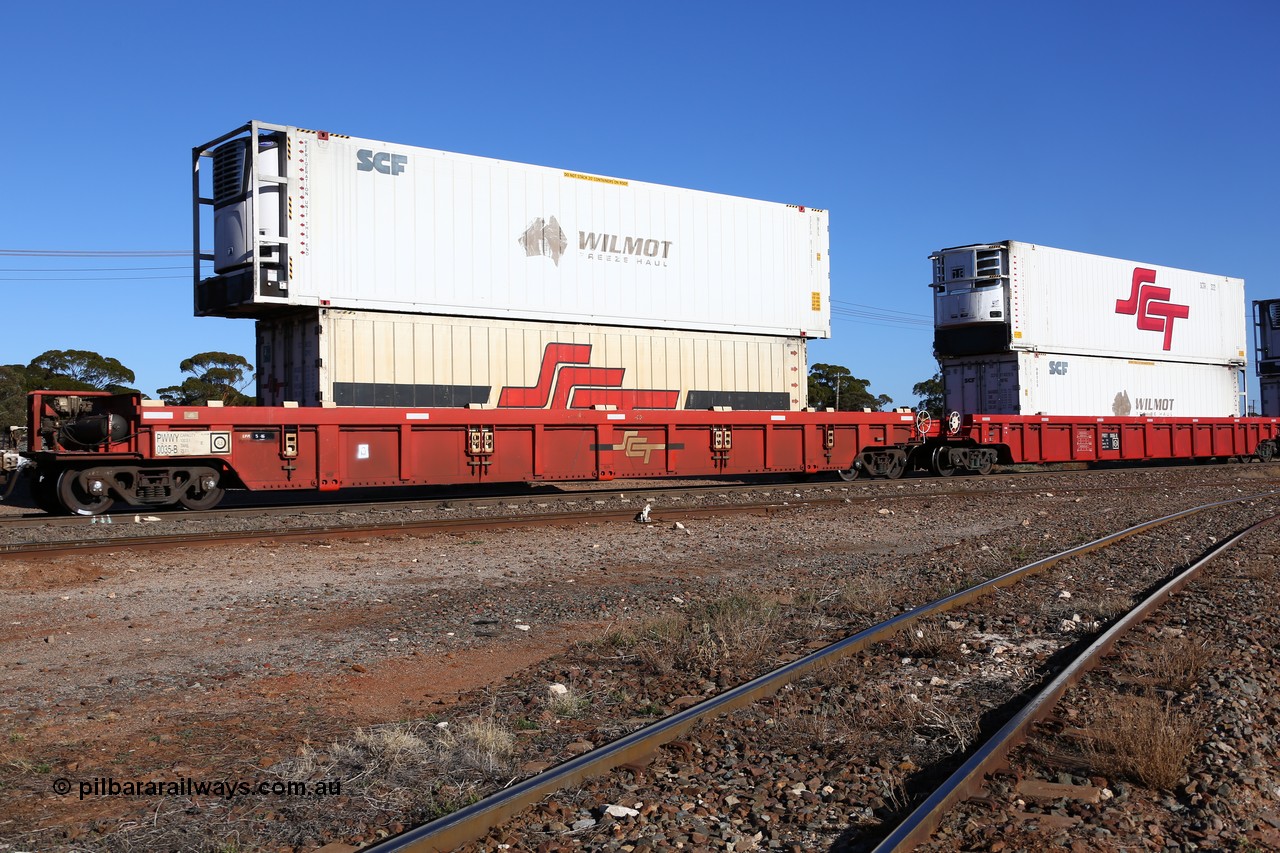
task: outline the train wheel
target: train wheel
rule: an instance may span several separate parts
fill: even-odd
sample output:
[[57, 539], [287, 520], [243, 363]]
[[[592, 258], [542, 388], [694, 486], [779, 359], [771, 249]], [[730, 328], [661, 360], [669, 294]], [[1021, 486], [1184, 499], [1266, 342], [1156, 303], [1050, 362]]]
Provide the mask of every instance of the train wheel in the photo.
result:
[[863, 469], [856, 460], [849, 469], [837, 469], [837, 473], [841, 480], [847, 482], [851, 482], [858, 479], [863, 473]]
[[888, 479], [895, 480], [901, 478], [907, 469], [907, 459], [906, 454], [899, 450], [891, 451], [892, 457], [884, 476]]
[[56, 475], [39, 472], [31, 484], [31, 493], [33, 501], [39, 509], [52, 515], [64, 514], [65, 510], [59, 501], [57, 485], [58, 481]]
[[1263, 441], [1258, 446], [1256, 454], [1260, 461], [1265, 463], [1271, 461], [1275, 454], [1276, 448], [1271, 442]]
[[950, 448], [944, 445], [941, 445], [933, 449], [930, 459], [929, 468], [935, 474], [942, 477], [950, 477], [955, 473], [956, 467], [951, 455]]
[[988, 475], [992, 472], [994, 463], [990, 454], [983, 452], [977, 466], [974, 470], [978, 475], [983, 476]]
[[91, 494], [80, 484], [78, 471], [68, 470], [62, 473], [58, 480], [57, 491], [58, 500], [65, 509], [76, 515], [91, 516], [101, 514], [112, 506], [113, 500], [109, 496]]
[[211, 509], [219, 503], [224, 495], [224, 489], [216, 486], [202, 490], [198, 490], [198, 482], [193, 482], [190, 486], [178, 499], [178, 504], [188, 510], [198, 511]]

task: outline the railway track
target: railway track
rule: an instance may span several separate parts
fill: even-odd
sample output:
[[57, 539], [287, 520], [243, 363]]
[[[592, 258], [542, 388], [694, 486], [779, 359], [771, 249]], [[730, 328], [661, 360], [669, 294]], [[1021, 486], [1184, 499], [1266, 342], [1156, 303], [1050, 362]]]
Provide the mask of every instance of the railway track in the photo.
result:
[[[518, 783], [450, 815], [368, 849], [373, 853], [497, 847], [515, 840], [518, 849], [568, 849], [576, 844], [604, 850], [645, 838], [645, 826], [671, 840], [677, 823], [703, 825], [698, 812], [725, 810], [723, 839], [738, 838], [748, 850], [765, 838], [804, 848], [880, 843], [882, 850], [908, 849], [926, 838], [946, 810], [976, 790], [981, 780], [1074, 679], [1121, 635], [1245, 532], [1202, 554], [1196, 541], [1204, 528], [1237, 530], [1275, 516], [1278, 492], [1201, 505], [1136, 525], [979, 583], [852, 635]], [[1027, 637], [981, 640], [1033, 648], [1021, 675], [996, 688], [988, 678], [981, 691], [965, 691], [930, 706], [971, 704], [988, 708], [981, 728], [987, 744], [975, 748], [960, 736], [952, 749], [936, 750], [931, 760], [879, 774], [898, 780], [874, 798], [851, 796], [855, 781], [827, 770], [829, 784], [818, 788], [792, 775], [779, 782], [746, 774], [742, 765], [784, 719], [815, 719], [830, 704], [833, 681], [844, 698], [869, 689], [844, 683], [836, 671], [890, 691], [894, 682], [920, 683], [931, 667], [920, 665], [920, 643], [912, 640], [948, 613], [947, 625], [992, 625], [995, 611], [1022, 606], [1017, 619]], [[1111, 563], [1133, 568], [1122, 573], [1125, 586], [1111, 592], [1140, 602], [1105, 632], [1061, 615], [1090, 607], [1083, 599], [1037, 613], [1020, 597], [1083, 585], [1083, 574]], [[612, 804], [624, 799], [648, 806], [673, 800], [671, 780], [676, 780], [674, 798], [691, 800], [673, 812], [622, 807], [618, 817], [585, 818], [557, 835], [565, 800]], [[818, 831], [769, 821], [770, 803], [784, 797], [841, 815], [841, 825]], [[690, 771], [690, 764], [717, 764], [716, 758], [744, 777], [738, 785], [724, 783], [735, 773]], [[1196, 557], [1170, 579], [1164, 562], [1191, 551]], [[628, 766], [637, 784], [627, 785], [600, 776]], [[720, 803], [703, 808], [687, 793], [700, 786]], [[839, 759], [851, 766], [875, 764], [874, 758], [848, 754]], [[853, 656], [888, 647], [876, 660], [858, 665]], [[1018, 697], [1023, 691], [1049, 683], [1027, 703]], [[764, 786], [770, 797], [750, 799], [751, 788]], [[1152, 596], [1144, 594], [1156, 578], [1165, 582]], [[907, 804], [922, 800], [925, 806], [908, 816]], [[863, 810], [857, 802], [878, 801], [881, 807]], [[951, 779], [935, 790], [937, 778], [949, 774]], [[813, 704], [784, 710], [783, 704]]]
[[[21, 849], [54, 848], [73, 837], [86, 848], [178, 849], [200, 839], [255, 839], [258, 846], [305, 850], [332, 840], [364, 845], [404, 829], [398, 822], [459, 803], [675, 712], [883, 619], [1115, 528], [1214, 499], [1240, 497], [1249, 477], [1196, 498], [1180, 477], [1139, 490], [1066, 495], [1055, 481], [1034, 491], [813, 506], [762, 516], [723, 517], [686, 524], [597, 524], [413, 538], [401, 535], [286, 545], [265, 541], [235, 548], [113, 554], [80, 560], [29, 559], [5, 565], [6, 695], [12, 763], [1, 774], [15, 819], [0, 836]], [[947, 635], [949, 655], [895, 639], [678, 738], [642, 769], [612, 774], [553, 797], [536, 821], [519, 817], [481, 843], [485, 848], [610, 849], [641, 832], [667, 831], [668, 846], [748, 848], [755, 831], [767, 834], [758, 847], [819, 848], [832, 826], [866, 834], [898, 814], [897, 803], [924, 795], [919, 773], [931, 772], [942, 757], [921, 751], [919, 735], [956, 751], [956, 739], [920, 716], [922, 709], [966, 718], [995, 712], [1039, 665], [1021, 618], [1096, 617], [1100, 607], [1080, 584], [1124, 575], [1118, 589], [1145, 582], [1141, 561], [1175, 565], [1226, 523], [1214, 517], [1141, 538], [1128, 556], [1109, 550], [1075, 580], [1049, 581], [1010, 587], [995, 597], [1000, 611], [933, 618], [924, 633]], [[249, 798], [218, 806], [179, 798], [158, 802], [97, 798], [91, 823], [75, 798], [49, 798], [50, 776], [164, 775], [192, 755], [205, 777], [248, 774], [267, 779], [342, 778], [345, 790], [336, 800]], [[439, 723], [462, 735], [486, 720], [515, 738], [515, 754], [480, 772], [465, 756], [444, 755]], [[89, 758], [44, 721], [74, 723], [111, 758]], [[849, 720], [917, 721], [905, 740], [891, 727], [877, 728], [869, 746]], [[364, 748], [363, 732], [396, 751], [394, 767]], [[641, 817], [616, 820], [599, 812], [606, 803], [644, 808]], [[548, 684], [570, 687], [573, 711], [549, 704]], [[273, 707], [271, 728], [253, 723], [266, 701]], [[33, 776], [27, 762], [47, 761], [55, 773]], [[1060, 586], [1077, 594], [1069, 603], [1055, 598]], [[871, 762], [844, 769], [850, 754]], [[935, 674], [953, 683], [953, 687], [929, 685]], [[796, 743], [772, 746], [785, 731]], [[794, 787], [820, 778], [803, 796]], [[737, 775], [747, 765], [763, 776]], [[922, 769], [898, 771], [908, 759]]]
[[[1037, 471], [999, 478], [925, 479], [902, 481], [871, 481], [853, 486], [834, 483], [719, 483], [678, 488], [645, 486], [633, 489], [586, 489], [544, 494], [457, 495], [316, 505], [255, 506], [199, 512], [115, 513], [90, 517], [35, 514], [0, 517], [0, 559], [99, 552], [129, 548], [146, 549], [216, 545], [268, 539], [280, 541], [458, 531], [503, 527], [630, 521], [646, 503], [660, 507], [654, 516], [668, 523], [724, 512], [770, 513], [785, 506], [963, 497], [990, 492], [1031, 494], [1045, 487], [1045, 473]], [[1098, 476], [1113, 481], [1117, 471], [1061, 471], [1054, 487], [1060, 494], [1143, 490], [1150, 487], [1142, 472], [1180, 470], [1203, 474], [1202, 465], [1175, 469], [1132, 469], [1124, 473], [1125, 483], [1091, 484]], [[1195, 480], [1191, 488], [1237, 485], [1236, 479]], [[1280, 470], [1256, 469], [1266, 480], [1280, 479]], [[588, 509], [569, 509], [585, 503]]]
[[[933, 487], [951, 494], [1009, 488], [1009, 482], [1026, 483], [1032, 488], [1043, 478], [1086, 481], [1111, 476], [1161, 476], [1179, 472], [1202, 474], [1207, 470], [1205, 465], [1168, 465], [1120, 468], [1114, 467], [1075, 468], [1061, 465], [1018, 470], [1011, 465], [986, 477], [937, 478], [926, 474], [895, 480], [865, 478], [848, 485], [834, 479], [789, 479], [780, 475], [684, 485], [634, 481], [599, 482], [585, 487], [529, 484], [524, 488], [452, 488], [444, 492], [423, 494], [410, 488], [372, 490], [372, 497], [335, 500], [333, 494], [311, 493], [296, 501], [297, 492], [235, 493], [220, 508], [202, 511], [125, 507], [93, 517], [54, 515], [10, 503], [8, 507], [17, 511], [0, 517], [0, 529], [64, 527], [82, 528], [88, 525], [110, 525], [131, 522], [135, 516], [151, 516], [167, 520], [185, 518], [232, 519], [369, 512], [413, 511], [444, 507], [473, 509], [518, 504], [561, 504], [627, 495], [653, 500], [696, 497], [700, 495], [771, 493], [781, 491], [808, 493], [838, 490], [871, 494], [892, 492], [906, 485], [914, 489]], [[354, 490], [357, 495], [371, 490]]]

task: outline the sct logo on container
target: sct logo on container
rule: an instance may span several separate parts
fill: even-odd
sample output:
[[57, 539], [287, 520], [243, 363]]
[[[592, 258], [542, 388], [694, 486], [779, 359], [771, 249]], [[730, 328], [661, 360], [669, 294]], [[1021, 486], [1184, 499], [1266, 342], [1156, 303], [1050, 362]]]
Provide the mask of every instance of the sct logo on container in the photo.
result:
[[1163, 350], [1170, 351], [1175, 318], [1189, 318], [1189, 305], [1168, 302], [1172, 291], [1168, 288], [1154, 286], [1157, 271], [1140, 267], [1134, 269], [1129, 299], [1116, 300], [1116, 314], [1136, 315], [1137, 329], [1163, 333]]
[[380, 173], [395, 176], [403, 173], [407, 164], [407, 156], [402, 154], [392, 154], [385, 152], [374, 153], [371, 149], [361, 149], [356, 152], [358, 162], [357, 171], [376, 171]]

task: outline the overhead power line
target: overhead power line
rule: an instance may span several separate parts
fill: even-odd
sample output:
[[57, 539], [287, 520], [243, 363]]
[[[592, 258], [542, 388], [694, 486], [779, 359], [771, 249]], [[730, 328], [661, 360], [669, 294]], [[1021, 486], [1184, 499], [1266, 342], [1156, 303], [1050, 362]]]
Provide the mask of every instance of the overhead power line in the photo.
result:
[[189, 264], [179, 266], [118, 267], [98, 267], [94, 268], [84, 267], [60, 267], [38, 268], [0, 268], [0, 272], [37, 272], [41, 273], [52, 272], [106, 272], [141, 271], [190, 269]]
[[841, 300], [831, 299], [833, 305], [849, 306], [856, 308], [867, 309], [881, 313], [898, 315], [909, 318], [922, 318], [932, 321], [932, 315], [912, 312], [903, 312], [885, 308]]
[[[862, 324], [895, 327], [928, 327], [933, 325], [933, 317], [928, 315], [833, 299], [831, 313], [834, 319]], [[126, 250], [104, 251], [46, 249], [0, 249], [0, 257], [26, 257], [123, 259], [130, 258], [190, 257], [190, 250]], [[151, 280], [180, 280], [187, 276], [146, 276], [38, 277], [0, 277], [0, 281], [25, 282], [73, 282]], [[0, 272], [50, 273], [55, 272], [118, 272], [178, 270], [186, 267], [156, 266], [152, 267], [36, 268], [0, 268]]]
[[110, 251], [54, 250], [18, 249], [0, 249], [0, 256], [27, 257], [75, 257], [98, 258], [135, 257], [190, 257], [191, 250], [132, 250]]
[[76, 277], [39, 278], [17, 277], [0, 277], [0, 281], [23, 282], [77, 282], [118, 281], [161, 280], [177, 280], [190, 279], [190, 275], [167, 275], [153, 276], [149, 275], [141, 276], [110, 276]]
[[866, 324], [902, 328], [930, 328], [934, 325], [930, 320], [889, 317], [870, 312], [861, 312], [833, 309], [831, 313], [833, 320], [845, 320]]

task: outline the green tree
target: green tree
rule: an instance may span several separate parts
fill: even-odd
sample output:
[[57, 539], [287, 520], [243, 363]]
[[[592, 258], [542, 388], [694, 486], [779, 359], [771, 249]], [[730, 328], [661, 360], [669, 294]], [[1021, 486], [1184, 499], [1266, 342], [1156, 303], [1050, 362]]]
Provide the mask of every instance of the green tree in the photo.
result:
[[58, 390], [102, 390], [120, 393], [135, 390], [130, 387], [135, 380], [134, 372], [125, 367], [117, 360], [94, 352], [77, 350], [49, 350], [32, 360], [27, 368], [42, 386]]
[[7, 433], [8, 426], [20, 426], [26, 424], [26, 406], [27, 394], [36, 388], [36, 384], [33, 380], [27, 367], [19, 364], [0, 365], [0, 432]]
[[217, 351], [200, 353], [180, 363], [180, 369], [185, 373], [191, 374], [181, 384], [157, 389], [157, 395], [169, 405], [203, 405], [213, 399], [232, 406], [254, 405], [255, 397], [247, 396], [242, 390], [254, 379], [252, 364], [243, 356]]
[[48, 350], [24, 366], [20, 364], [0, 365], [0, 429], [13, 425], [26, 425], [26, 397], [29, 392], [41, 389], [76, 391], [104, 390], [116, 393], [126, 393], [135, 390], [128, 386], [136, 379], [134, 373], [115, 359], [92, 352], [76, 350]]
[[945, 416], [945, 404], [943, 382], [940, 370], [929, 379], [915, 384], [912, 389], [912, 393], [919, 397], [917, 408], [927, 410], [934, 419], [939, 419]]
[[892, 403], [892, 398], [886, 395], [873, 395], [868, 391], [869, 380], [854, 377], [848, 368], [838, 365], [819, 363], [810, 366], [809, 381], [809, 405], [844, 411], [859, 411], [866, 408], [879, 412]]

